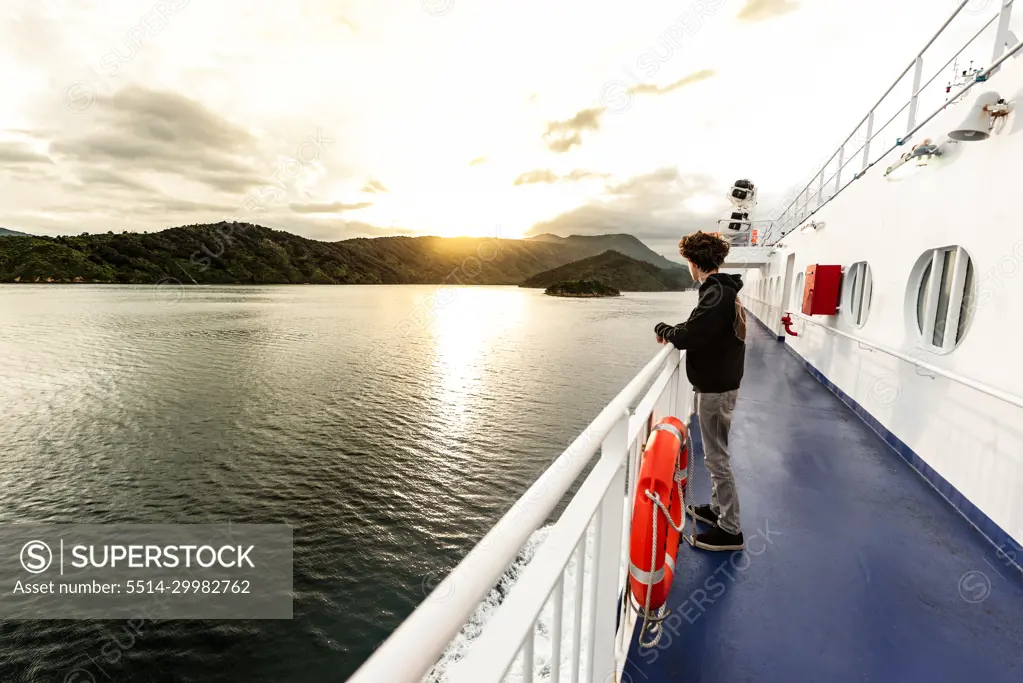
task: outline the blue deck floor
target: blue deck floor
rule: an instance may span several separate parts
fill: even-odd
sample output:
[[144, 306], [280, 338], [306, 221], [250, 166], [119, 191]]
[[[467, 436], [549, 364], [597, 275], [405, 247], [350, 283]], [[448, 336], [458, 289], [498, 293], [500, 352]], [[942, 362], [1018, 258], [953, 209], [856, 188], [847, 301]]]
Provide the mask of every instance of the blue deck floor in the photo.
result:
[[[855, 682], [1023, 682], [1023, 580], [998, 557], [995, 549], [866, 425], [809, 374], [787, 350], [761, 327], [751, 325], [745, 377], [731, 431], [732, 460], [738, 483], [746, 552], [710, 553], [682, 545], [669, 604], [673, 611], [659, 648], [639, 652], [635, 634], [623, 677], [625, 683]], [[709, 477], [698, 458], [694, 474], [696, 501], [707, 501]], [[695, 432], [697, 454], [703, 452]]]

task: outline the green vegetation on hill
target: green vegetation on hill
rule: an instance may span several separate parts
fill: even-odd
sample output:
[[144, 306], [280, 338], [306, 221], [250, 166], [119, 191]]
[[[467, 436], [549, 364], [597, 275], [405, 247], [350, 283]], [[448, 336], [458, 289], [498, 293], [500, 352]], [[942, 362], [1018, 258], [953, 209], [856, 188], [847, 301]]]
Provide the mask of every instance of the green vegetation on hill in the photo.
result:
[[25, 233], [7, 229], [3, 228], [0, 228], [0, 237], [9, 236], [31, 236], [27, 233]]
[[553, 296], [570, 297], [578, 297], [582, 298], [599, 297], [620, 296], [620, 292], [616, 289], [608, 286], [599, 281], [585, 280], [572, 280], [558, 283], [549, 287], [545, 290], [545, 294]]
[[520, 286], [540, 288], [571, 280], [596, 280], [620, 291], [678, 291], [686, 289], [692, 285], [692, 279], [687, 269], [680, 267], [668, 269], [662, 269], [644, 261], [640, 261], [614, 251], [607, 251], [601, 254], [564, 265], [535, 275], [525, 280]]
[[527, 238], [533, 241], [541, 241], [586, 249], [590, 255], [600, 254], [607, 251], [615, 251], [635, 259], [649, 263], [663, 269], [682, 267], [681, 263], [672, 261], [653, 251], [635, 236], [628, 234], [584, 235], [572, 235], [565, 237], [546, 233]]
[[589, 241], [567, 244], [530, 240], [510, 240], [487, 238], [394, 237], [326, 242], [307, 239], [288, 233], [246, 223], [221, 223], [173, 228], [150, 234], [131, 232], [52, 237], [10, 237], [0, 240], [0, 282], [91, 282], [152, 284], [168, 278], [203, 284], [285, 284], [289, 283], [356, 284], [367, 283], [406, 284], [517, 284], [536, 274], [595, 254], [599, 244]]

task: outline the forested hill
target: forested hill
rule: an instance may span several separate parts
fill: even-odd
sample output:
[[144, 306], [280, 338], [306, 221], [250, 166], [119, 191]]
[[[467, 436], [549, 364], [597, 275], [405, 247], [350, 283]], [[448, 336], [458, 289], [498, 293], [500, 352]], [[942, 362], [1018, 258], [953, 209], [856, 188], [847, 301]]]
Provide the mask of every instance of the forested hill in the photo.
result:
[[687, 268], [680, 267], [661, 269], [647, 262], [638, 260], [614, 251], [608, 251], [599, 255], [590, 257], [539, 273], [525, 280], [520, 286], [527, 287], [549, 287], [557, 283], [567, 281], [598, 281], [617, 290], [624, 291], [680, 291], [692, 286], [693, 281]]
[[659, 268], [666, 269], [682, 266], [681, 262], [672, 261], [655, 252], [639, 239], [630, 234], [580, 235], [572, 235], [563, 237], [545, 233], [527, 239], [580, 247], [584, 247], [594, 255], [600, 254], [607, 251], [614, 251], [638, 260], [653, 264]]
[[54, 237], [7, 237], [0, 241], [0, 282], [60, 282], [153, 283], [172, 278], [188, 283], [280, 284], [297, 283], [518, 284], [533, 275], [600, 252], [597, 242], [557, 243], [535, 240], [508, 240], [488, 238], [390, 237], [322, 242], [252, 224], [222, 223], [173, 228], [150, 234], [128, 232]]

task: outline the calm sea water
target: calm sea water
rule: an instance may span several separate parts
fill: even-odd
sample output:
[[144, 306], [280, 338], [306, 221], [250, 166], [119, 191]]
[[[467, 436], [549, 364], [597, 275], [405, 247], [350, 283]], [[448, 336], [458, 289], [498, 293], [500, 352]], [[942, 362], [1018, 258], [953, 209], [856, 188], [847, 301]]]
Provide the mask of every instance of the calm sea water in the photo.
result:
[[288, 523], [295, 529], [294, 621], [170, 621], [148, 625], [129, 644], [124, 622], [25, 621], [0, 623], [0, 681], [203, 681], [343, 681], [354, 670], [654, 353], [653, 324], [683, 319], [692, 303], [691, 294], [630, 294], [617, 299], [562, 300], [519, 288], [353, 287], [160, 287], [0, 285], [0, 522], [7, 523]]

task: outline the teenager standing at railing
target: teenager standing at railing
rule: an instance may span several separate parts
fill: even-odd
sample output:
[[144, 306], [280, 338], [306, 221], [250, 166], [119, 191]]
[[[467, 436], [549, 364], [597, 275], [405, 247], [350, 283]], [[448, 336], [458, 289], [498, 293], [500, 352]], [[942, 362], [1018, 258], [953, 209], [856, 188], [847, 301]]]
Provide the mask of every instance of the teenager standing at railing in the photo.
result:
[[711, 530], [695, 535], [694, 546], [705, 549], [719, 551], [742, 549], [744, 542], [740, 526], [740, 508], [728, 450], [728, 434], [744, 368], [746, 328], [745, 312], [736, 296], [743, 285], [741, 277], [717, 272], [729, 252], [729, 244], [714, 235], [699, 232], [682, 238], [679, 244], [680, 253], [687, 261], [694, 280], [700, 282], [699, 301], [686, 322], [673, 326], [662, 322], [654, 327], [658, 343], [672, 343], [676, 348], [686, 350], [686, 368], [688, 379], [696, 391], [697, 409], [704, 451], [704, 461], [712, 481], [710, 505], [688, 506], [689, 513], [698, 520], [712, 526]]

